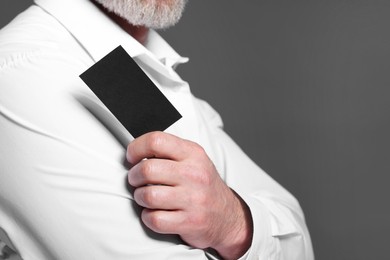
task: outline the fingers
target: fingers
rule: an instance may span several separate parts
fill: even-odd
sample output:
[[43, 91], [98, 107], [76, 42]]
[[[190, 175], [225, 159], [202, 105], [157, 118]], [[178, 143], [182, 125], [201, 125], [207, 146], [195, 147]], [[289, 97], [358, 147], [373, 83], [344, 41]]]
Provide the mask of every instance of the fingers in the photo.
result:
[[162, 234], [177, 234], [181, 232], [181, 230], [185, 223], [185, 215], [180, 211], [163, 211], [157, 210], [143, 209], [141, 217], [143, 222], [147, 227], [156, 232]]
[[169, 159], [179, 161], [185, 159], [196, 149], [200, 147], [194, 143], [166, 133], [160, 132], [152, 132], [143, 135], [137, 138], [128, 145], [127, 152], [127, 160], [134, 165], [143, 159], [148, 158], [156, 158]]
[[151, 185], [138, 188], [134, 191], [134, 198], [136, 203], [141, 206], [149, 209], [168, 210], [177, 210], [184, 209], [189, 202], [185, 195], [185, 191], [181, 188], [174, 188], [169, 186], [157, 185]]
[[137, 188], [134, 191], [134, 198], [137, 204], [143, 207], [151, 209], [172, 210], [182, 209], [188, 204], [186, 192], [182, 186], [178, 185], [183, 182], [184, 175], [178, 163], [174, 161], [162, 159], [147, 159], [149, 160], [144, 160], [134, 166], [129, 170], [128, 181], [132, 186]]
[[178, 185], [183, 179], [180, 168], [176, 162], [174, 161], [159, 159], [148, 159], [140, 162], [134, 166], [129, 170], [128, 179], [129, 184], [134, 187], [138, 187], [143, 186], [150, 184], [154, 184], [156, 185], [160, 184], [172, 186]]

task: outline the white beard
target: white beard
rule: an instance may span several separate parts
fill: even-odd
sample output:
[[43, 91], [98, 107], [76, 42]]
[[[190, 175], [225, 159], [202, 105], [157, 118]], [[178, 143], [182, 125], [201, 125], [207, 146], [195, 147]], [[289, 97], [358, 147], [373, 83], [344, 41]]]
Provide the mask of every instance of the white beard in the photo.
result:
[[137, 26], [145, 26], [149, 28], [157, 29], [166, 28], [175, 24], [178, 22], [184, 10], [187, 0], [94, 0], [112, 12], [125, 19], [130, 23]]

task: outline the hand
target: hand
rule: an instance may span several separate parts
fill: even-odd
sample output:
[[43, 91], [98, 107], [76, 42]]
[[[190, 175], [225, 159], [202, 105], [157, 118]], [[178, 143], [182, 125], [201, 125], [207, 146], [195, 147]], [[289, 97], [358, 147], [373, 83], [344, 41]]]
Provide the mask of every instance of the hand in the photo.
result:
[[246, 205], [223, 181], [217, 172], [215, 167], [201, 146], [193, 142], [162, 132], [152, 132], [139, 137], [129, 144], [127, 151], [127, 159], [134, 166], [129, 170], [128, 181], [135, 188], [134, 195], [135, 202], [144, 208], [141, 215], [143, 223], [153, 231], [164, 234], [178, 234], [188, 244], [197, 248], [213, 248], [224, 258], [236, 259], [245, 253], [251, 244], [252, 234], [252, 225], [250, 213]]

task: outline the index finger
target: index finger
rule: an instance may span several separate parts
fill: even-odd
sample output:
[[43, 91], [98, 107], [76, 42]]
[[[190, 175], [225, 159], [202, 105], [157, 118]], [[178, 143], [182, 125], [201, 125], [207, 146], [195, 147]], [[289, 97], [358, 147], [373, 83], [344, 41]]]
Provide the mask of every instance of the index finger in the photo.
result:
[[135, 139], [129, 144], [127, 148], [127, 152], [126, 156], [128, 161], [132, 164], [136, 164], [143, 159], [148, 158], [154, 158], [169, 159], [173, 160], [178, 161], [182, 160], [189, 156], [192, 150], [191, 147], [194, 143], [180, 138], [176, 136], [162, 132], [151, 132], [143, 135]]

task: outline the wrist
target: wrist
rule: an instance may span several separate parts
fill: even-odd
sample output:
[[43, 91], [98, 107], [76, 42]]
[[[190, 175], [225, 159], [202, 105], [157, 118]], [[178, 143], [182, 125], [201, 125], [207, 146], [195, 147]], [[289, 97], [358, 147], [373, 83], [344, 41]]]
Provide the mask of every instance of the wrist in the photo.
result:
[[243, 200], [239, 196], [239, 195], [232, 191], [234, 198], [234, 206], [231, 212], [228, 211], [232, 220], [226, 222], [229, 223], [230, 221], [230, 226], [229, 230], [224, 237], [218, 244], [213, 247], [219, 254], [223, 259], [237, 259], [244, 255], [250, 247], [252, 242], [253, 230], [253, 226], [252, 217], [249, 208]]

